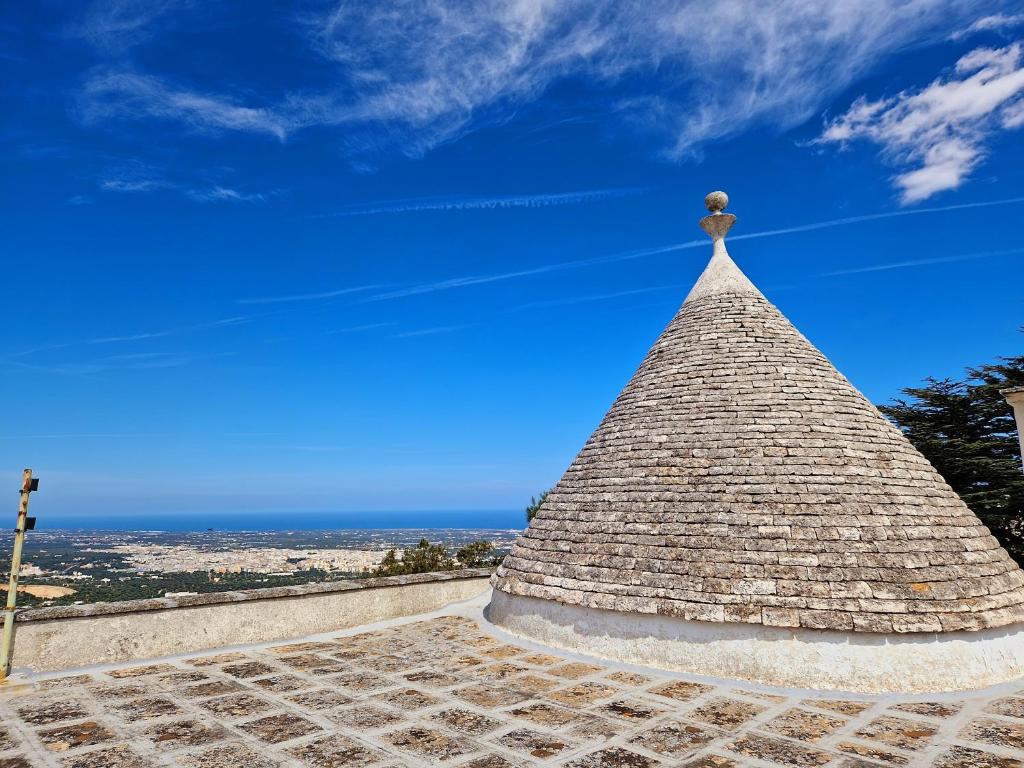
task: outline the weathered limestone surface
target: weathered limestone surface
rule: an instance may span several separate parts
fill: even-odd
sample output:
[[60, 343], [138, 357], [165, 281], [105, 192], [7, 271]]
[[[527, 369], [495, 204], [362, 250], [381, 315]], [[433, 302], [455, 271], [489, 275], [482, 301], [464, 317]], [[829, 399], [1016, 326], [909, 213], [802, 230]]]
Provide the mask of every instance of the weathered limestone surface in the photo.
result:
[[298, 635], [325, 632], [433, 610], [486, 592], [490, 571], [471, 569], [448, 572], [252, 590], [168, 599], [30, 609], [17, 615], [13, 661], [15, 672], [42, 672], [134, 660], [241, 644], [266, 642]]
[[627, 613], [659, 614], [706, 622], [745, 622], [770, 626], [877, 633], [951, 632], [989, 629], [1024, 621], [1024, 574], [930, 464], [741, 273], [719, 242], [707, 270], [497, 572], [492, 584], [502, 592]]

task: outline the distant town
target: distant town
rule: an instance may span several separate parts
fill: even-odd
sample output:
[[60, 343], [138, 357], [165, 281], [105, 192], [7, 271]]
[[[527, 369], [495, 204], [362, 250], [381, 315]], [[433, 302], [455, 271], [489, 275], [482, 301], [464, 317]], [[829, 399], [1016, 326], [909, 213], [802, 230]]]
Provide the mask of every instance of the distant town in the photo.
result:
[[[19, 607], [31, 607], [127, 600], [360, 578], [373, 575], [391, 549], [400, 554], [426, 540], [454, 555], [461, 547], [487, 541], [495, 558], [507, 553], [519, 530], [466, 529], [373, 529], [359, 530], [246, 532], [230, 531], [181, 532], [53, 530], [29, 532], [19, 573]], [[0, 568], [5, 580], [10, 568], [11, 533], [0, 536]]]

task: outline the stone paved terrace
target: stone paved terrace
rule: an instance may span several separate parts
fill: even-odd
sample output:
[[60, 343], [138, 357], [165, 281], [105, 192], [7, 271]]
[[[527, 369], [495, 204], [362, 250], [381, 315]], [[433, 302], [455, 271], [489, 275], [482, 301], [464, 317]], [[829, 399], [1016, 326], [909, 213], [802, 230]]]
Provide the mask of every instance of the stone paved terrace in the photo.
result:
[[502, 768], [531, 765], [582, 768], [689, 766], [694, 768], [928, 766], [939, 768], [1008, 768], [1024, 765], [1024, 681], [970, 694], [905, 697], [874, 697], [782, 689], [654, 671], [591, 660], [509, 639], [482, 618], [486, 596], [437, 612], [299, 640], [37, 677], [2, 689], [0, 700], [0, 767], [123, 768], [182, 766], [189, 768], [234, 768], [451, 765], [460, 768]]

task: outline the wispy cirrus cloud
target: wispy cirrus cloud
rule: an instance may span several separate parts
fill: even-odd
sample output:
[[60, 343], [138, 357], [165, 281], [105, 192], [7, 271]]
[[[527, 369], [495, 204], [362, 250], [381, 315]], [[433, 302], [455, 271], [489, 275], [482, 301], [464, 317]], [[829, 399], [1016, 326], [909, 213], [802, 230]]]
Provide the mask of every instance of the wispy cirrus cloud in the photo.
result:
[[1024, 253], [1024, 248], [997, 250], [922, 259], [906, 260], [862, 267], [838, 270], [820, 273], [820, 276], [840, 276], [919, 267], [997, 257]]
[[365, 324], [329, 330], [324, 333], [327, 335], [338, 335], [361, 332], [369, 330], [396, 326], [397, 322], [382, 322], [378, 323]]
[[112, 52], [119, 52], [150, 39], [156, 33], [155, 22], [163, 18], [173, 18], [172, 13], [192, 4], [189, 0], [99, 0], [88, 5], [78, 19], [70, 25], [66, 31], [69, 35], [84, 38], [98, 48]]
[[1010, 14], [999, 13], [978, 18], [967, 27], [951, 34], [950, 39], [959, 40], [981, 32], [1003, 32], [1024, 25], [1024, 14]]
[[409, 338], [438, 335], [456, 332], [474, 326], [471, 324], [463, 324], [459, 325], [453, 325], [432, 327], [393, 334], [393, 338]]
[[761, 125], [784, 130], [815, 115], [829, 99], [889, 55], [922, 41], [943, 39], [976, 20], [976, 3], [969, 0], [869, 0], [827, 4], [812, 0], [722, 0], [712, 3], [678, 0], [623, 3], [612, 0], [480, 0], [397, 0], [388, 3], [336, 0], [324, 10], [309, 11], [301, 18], [311, 50], [320, 55], [321, 73], [334, 84], [311, 92], [306, 83], [296, 83], [282, 96], [261, 96], [258, 82], [236, 91], [216, 90], [194, 80], [148, 74], [113, 63], [92, 73], [82, 92], [80, 113], [90, 123], [117, 118], [168, 120], [198, 132], [242, 131], [282, 140], [310, 126], [344, 126], [344, 144], [355, 154], [396, 149], [414, 156], [489, 123], [505, 119], [562, 81], [583, 80], [606, 92], [607, 116], [664, 136], [665, 154], [678, 159], [699, 150], [701, 144]]
[[266, 202], [276, 193], [252, 192], [245, 192], [219, 184], [188, 184], [165, 178], [154, 169], [138, 163], [134, 163], [111, 171], [99, 180], [98, 186], [102, 191], [130, 194], [147, 194], [164, 191], [176, 192], [196, 202], [207, 203], [219, 202], [257, 204]]
[[664, 285], [645, 288], [569, 297], [533, 302], [514, 307], [514, 311], [563, 306], [604, 301], [619, 298], [669, 290], [676, 290], [684, 286]]
[[516, 195], [433, 197], [383, 201], [341, 208], [333, 212], [314, 215], [318, 217], [341, 217], [431, 211], [489, 210], [515, 208], [535, 208], [568, 205], [638, 195], [647, 192], [650, 188], [640, 187], [622, 187], [559, 193], [547, 193]]
[[167, 79], [128, 71], [107, 70], [94, 73], [87, 81], [78, 101], [79, 114], [86, 123], [94, 123], [113, 118], [153, 118], [175, 121], [196, 132], [218, 132], [227, 130], [266, 134], [283, 141], [291, 130], [300, 125], [278, 107], [265, 108], [242, 105], [233, 98], [222, 94], [211, 94], [175, 85]]
[[985, 157], [987, 143], [999, 132], [1024, 126], [1024, 52], [1019, 42], [1002, 48], [977, 48], [959, 59], [950, 75], [937, 79], [921, 90], [903, 92], [893, 97], [872, 101], [863, 96], [855, 101], [846, 113], [828, 124], [816, 143], [844, 145], [857, 140], [865, 140], [880, 146], [884, 159], [902, 170], [893, 179], [904, 205], [924, 200], [940, 192], [960, 187]]
[[371, 285], [353, 286], [328, 291], [299, 294], [237, 299], [236, 304], [268, 304], [312, 301], [330, 299], [346, 295], [359, 293], [387, 287], [385, 284], [369, 284]]

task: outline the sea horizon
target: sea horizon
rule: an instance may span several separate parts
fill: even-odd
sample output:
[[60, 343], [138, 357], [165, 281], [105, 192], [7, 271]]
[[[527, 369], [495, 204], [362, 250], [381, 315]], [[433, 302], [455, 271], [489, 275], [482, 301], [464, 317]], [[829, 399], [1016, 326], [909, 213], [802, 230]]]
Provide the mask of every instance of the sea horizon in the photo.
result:
[[41, 531], [123, 531], [156, 532], [225, 531], [240, 532], [365, 530], [448, 530], [452, 529], [517, 530], [526, 527], [525, 513], [521, 510], [400, 510], [396, 511], [280, 512], [255, 512], [179, 513], [82, 515], [68, 514], [40, 515], [35, 529]]

